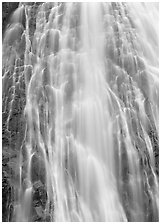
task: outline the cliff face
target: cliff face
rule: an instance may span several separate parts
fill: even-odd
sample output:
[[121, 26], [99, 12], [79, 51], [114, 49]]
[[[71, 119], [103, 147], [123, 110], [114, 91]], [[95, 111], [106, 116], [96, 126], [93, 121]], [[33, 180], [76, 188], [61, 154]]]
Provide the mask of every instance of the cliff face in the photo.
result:
[[[12, 152], [10, 145], [10, 134], [7, 130], [7, 125], [8, 111], [7, 107], [4, 111], [4, 104], [8, 107], [7, 104], [8, 106], [9, 101], [10, 100], [5, 97], [9, 97], [8, 90], [11, 88], [12, 84], [9, 78], [7, 79], [5, 86], [5, 90], [2, 94], [3, 99], [2, 120], [2, 145], [3, 149], [2, 158], [2, 221], [10, 221], [10, 215], [12, 212], [13, 207], [12, 204], [13, 197], [12, 196], [12, 192], [13, 190], [11, 182], [11, 178], [10, 178], [14, 170], [13, 168], [12, 170], [9, 164], [10, 159], [15, 157], [16, 156], [14, 152]], [[15, 3], [3, 2], [2, 5], [2, 32], [3, 38], [8, 22], [9, 24], [10, 17], [14, 11], [18, 6], [19, 3], [13, 2]], [[5, 102], [3, 101], [8, 101], [8, 102], [4, 103]], [[16, 121], [15, 124], [16, 126]]]
[[[15, 221], [16, 219], [13, 215], [14, 206], [18, 196], [17, 194], [19, 186], [20, 172], [20, 164], [19, 164], [21, 153], [23, 154], [25, 144], [24, 142], [26, 126], [26, 119], [24, 113], [24, 108], [26, 104], [26, 93], [24, 73], [24, 61], [25, 39], [17, 36], [19, 36], [25, 27], [25, 17], [22, 21], [23, 24], [17, 25], [17, 32], [13, 33], [10, 37], [10, 46], [7, 48], [3, 42], [3, 68], [2, 73], [3, 77], [2, 104], [2, 221], [6, 222], [11, 221]], [[43, 185], [40, 180], [35, 182], [33, 193], [33, 216], [31, 219], [35, 221], [43, 221], [44, 217], [42, 214], [43, 201], [45, 201], [46, 196], [46, 192]], [[12, 16], [15, 10], [18, 8], [19, 4], [18, 2], [3, 2], [2, 5], [2, 33], [4, 38], [8, 25], [12, 25]], [[31, 11], [30, 30], [31, 31], [30, 36], [32, 37], [35, 27], [35, 23], [36, 11], [39, 3], [31, 3], [33, 6]], [[34, 167], [35, 172], [33, 174], [34, 177], [39, 174], [42, 169], [39, 164], [35, 160]], [[19, 40], [19, 44], [14, 40], [18, 37]], [[19, 56], [18, 60], [16, 57], [15, 52]], [[31, 4], [29, 3], [21, 3], [24, 4]], [[50, 219], [47, 216], [46, 220]], [[25, 167], [25, 161], [23, 161], [24, 165]]]
[[17, 8], [18, 8], [19, 3], [17, 2], [3, 2], [2, 5], [2, 31], [4, 35], [4, 32], [9, 21], [12, 14], [15, 10]]

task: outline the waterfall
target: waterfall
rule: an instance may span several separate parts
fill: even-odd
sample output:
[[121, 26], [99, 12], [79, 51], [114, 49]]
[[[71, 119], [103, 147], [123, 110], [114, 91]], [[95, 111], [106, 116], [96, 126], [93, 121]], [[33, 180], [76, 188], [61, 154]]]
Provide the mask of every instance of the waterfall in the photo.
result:
[[4, 126], [4, 135], [8, 144], [3, 142], [3, 155], [9, 154], [8, 166], [10, 171], [9, 178], [11, 192], [10, 201], [6, 206], [9, 216], [6, 221], [105, 221], [123, 222], [130, 221], [158, 221], [159, 180], [158, 161], [159, 148], [158, 144], [159, 120], [159, 44], [158, 37], [159, 3], [100, 3], [77, 3], [48, 3], [19, 3], [18, 7], [14, 12], [6, 29], [3, 41], [2, 111]]

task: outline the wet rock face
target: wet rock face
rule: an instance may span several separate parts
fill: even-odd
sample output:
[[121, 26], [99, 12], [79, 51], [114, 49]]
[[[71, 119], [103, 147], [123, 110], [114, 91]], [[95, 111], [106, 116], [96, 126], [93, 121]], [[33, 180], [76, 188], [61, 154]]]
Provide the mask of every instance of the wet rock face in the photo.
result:
[[[23, 114], [23, 110], [25, 101], [25, 98], [23, 102], [23, 95], [19, 96], [17, 95], [16, 99], [11, 100], [11, 95], [4, 91], [3, 95], [4, 109], [2, 113], [2, 126], [3, 124], [2, 133], [2, 145], [3, 149], [2, 156], [3, 160], [2, 161], [2, 168], [3, 174], [6, 174], [3, 177], [2, 183], [3, 187], [2, 199], [3, 207], [3, 221], [9, 221], [8, 219], [9, 214], [11, 215], [9, 207], [13, 204], [14, 200], [14, 191], [15, 185], [19, 180], [19, 174], [18, 159], [20, 151], [21, 146], [24, 138], [25, 132], [25, 122]], [[16, 88], [16, 93], [17, 91], [21, 92], [17, 89]], [[11, 104], [12, 101], [12, 106]], [[6, 199], [7, 196], [7, 201]]]
[[[20, 171], [19, 166], [20, 154], [22, 154], [24, 158], [26, 158], [25, 151], [24, 142], [26, 127], [26, 120], [24, 110], [26, 103], [26, 92], [24, 72], [24, 52], [26, 47], [25, 38], [23, 33], [25, 26], [24, 14], [20, 20], [21, 21], [16, 21], [14, 14], [20, 3], [6, 3], [2, 3], [2, 20], [3, 18], [2, 29], [3, 35], [7, 34], [8, 37], [3, 44], [7, 47], [4, 51], [3, 60], [4, 68], [2, 72], [3, 78], [3, 83], [2, 100], [3, 104], [2, 109], [2, 145], [3, 149], [2, 156], [2, 212], [3, 214], [2, 221], [12, 221], [15, 219], [14, 214], [14, 207], [17, 200], [17, 193], [19, 188], [20, 178]], [[35, 158], [33, 156], [34, 163], [32, 180], [34, 185], [33, 196], [33, 210], [35, 213], [32, 220], [37, 221], [44, 221], [50, 219], [47, 217], [43, 217], [40, 211], [40, 208], [36, 210], [35, 208], [43, 206], [42, 209], [44, 209], [46, 197], [44, 168], [39, 161], [35, 162]], [[37, 3], [33, 9], [33, 17], [35, 17], [36, 8], [39, 7]], [[22, 167], [26, 167], [25, 161], [22, 161]], [[22, 177], [25, 177], [25, 173], [21, 173]], [[38, 180], [42, 180], [37, 185], [36, 184]], [[23, 13], [17, 12], [21, 15]], [[15, 51], [17, 55], [13, 54]], [[41, 205], [38, 204], [42, 201]], [[32, 28], [34, 33], [34, 27]]]
[[2, 31], [3, 35], [5, 30], [7, 26], [7, 25], [9, 22], [10, 18], [12, 14], [15, 10], [17, 7], [18, 9], [19, 2], [3, 2], [2, 5]]
[[[14, 203], [14, 188], [18, 181], [19, 177], [19, 172], [17, 163], [20, 149], [22, 142], [24, 138], [25, 126], [25, 121], [23, 115], [23, 111], [25, 104], [25, 94], [24, 81], [22, 73], [22, 68], [19, 67], [14, 71], [12, 66], [16, 59], [11, 57], [8, 69], [2, 71], [3, 78], [2, 103], [3, 101], [2, 114], [2, 149], [3, 147], [2, 156], [2, 211], [3, 215], [2, 220], [5, 221], [11, 221], [12, 219]], [[19, 3], [13, 2], [15, 3], [3, 2], [2, 5], [2, 32], [4, 36], [4, 34], [8, 24], [10, 23], [11, 16], [18, 7]], [[19, 36], [19, 28], [17, 25], [17, 30], [15, 29], [11, 36], [13, 37], [9, 41], [11, 45], [18, 34]], [[15, 78], [15, 85], [13, 85], [14, 81]], [[18, 80], [16, 79], [18, 75]]]

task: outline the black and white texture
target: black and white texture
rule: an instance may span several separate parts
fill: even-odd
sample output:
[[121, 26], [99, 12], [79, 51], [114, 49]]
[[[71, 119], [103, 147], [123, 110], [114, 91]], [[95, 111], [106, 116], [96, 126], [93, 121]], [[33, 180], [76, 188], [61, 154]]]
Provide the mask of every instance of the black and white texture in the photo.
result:
[[158, 197], [159, 171], [159, 145], [158, 141], [159, 121], [159, 46], [158, 36], [159, 8], [158, 3], [77, 3], [33, 3], [3, 3], [3, 24], [2, 29], [3, 33], [2, 104], [2, 197], [3, 221], [30, 221], [34, 222], [41, 221], [48, 222], [59, 221], [158, 221], [159, 201]]

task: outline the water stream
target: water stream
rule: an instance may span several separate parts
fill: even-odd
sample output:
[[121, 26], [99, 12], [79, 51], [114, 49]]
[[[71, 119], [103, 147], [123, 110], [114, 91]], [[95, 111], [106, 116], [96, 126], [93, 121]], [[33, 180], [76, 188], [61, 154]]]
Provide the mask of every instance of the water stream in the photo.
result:
[[[18, 179], [13, 191], [14, 201], [11, 221], [34, 221], [35, 215], [49, 221], [158, 221], [158, 169], [156, 156], [158, 152], [159, 108], [159, 78], [158, 27], [159, 7], [157, 3], [48, 3], [32, 4], [20, 3], [18, 9], [14, 12], [3, 41], [3, 92], [10, 73], [12, 85], [12, 96], [7, 121], [7, 130], [10, 131], [9, 121], [13, 115], [12, 103], [16, 97], [16, 88], [25, 89], [25, 105], [23, 111], [25, 134], [17, 155]], [[34, 205], [36, 192], [40, 192], [38, 198], [40, 204]]]

